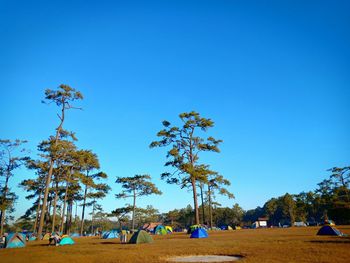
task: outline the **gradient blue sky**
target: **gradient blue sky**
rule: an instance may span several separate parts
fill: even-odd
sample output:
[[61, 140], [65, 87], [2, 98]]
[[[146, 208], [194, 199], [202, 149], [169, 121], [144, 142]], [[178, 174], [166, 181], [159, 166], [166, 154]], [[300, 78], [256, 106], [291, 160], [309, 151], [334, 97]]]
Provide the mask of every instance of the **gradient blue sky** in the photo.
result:
[[[91, 149], [98, 154], [102, 168], [110, 176], [108, 180], [113, 190], [101, 203], [106, 211], [122, 206], [128, 200], [116, 200], [113, 195], [121, 189], [114, 183], [116, 176], [131, 176], [138, 173], [149, 173], [164, 194], [160, 197], [149, 197], [139, 201], [140, 206], [151, 204], [162, 212], [192, 204], [191, 194], [174, 186], [163, 183], [159, 175], [164, 171], [165, 149], [150, 150], [148, 146], [161, 126], [161, 121], [166, 119], [176, 124], [178, 113], [195, 110], [215, 121], [215, 127], [208, 133], [224, 140], [221, 154], [205, 154], [201, 160], [208, 163], [232, 182], [230, 189], [236, 196], [236, 200], [218, 199], [224, 205], [231, 206], [236, 201], [245, 209], [254, 208], [274, 196], [316, 189], [316, 184], [328, 176], [327, 168], [349, 165], [350, 147], [349, 133], [350, 65], [350, 1], [96, 1], [10, 1], [0, 1], [0, 75], [1, 85], [0, 138], [27, 139], [33, 157], [37, 154], [36, 145], [53, 133], [58, 122], [55, 106], [40, 104], [45, 88], [53, 89], [63, 82], [81, 91], [86, 97], [80, 105], [85, 110], [68, 112], [65, 128], [76, 132], [79, 139], [78, 146], [85, 149]], [[22, 179], [34, 176], [31, 171], [19, 170], [11, 181], [11, 186], [20, 195], [15, 216], [21, 215], [32, 202], [24, 200], [25, 195], [17, 186]]]

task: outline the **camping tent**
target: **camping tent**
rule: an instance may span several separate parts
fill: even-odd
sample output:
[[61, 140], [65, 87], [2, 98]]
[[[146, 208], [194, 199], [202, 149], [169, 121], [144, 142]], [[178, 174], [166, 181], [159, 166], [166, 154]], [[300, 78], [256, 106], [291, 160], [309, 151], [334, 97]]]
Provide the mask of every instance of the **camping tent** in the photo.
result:
[[60, 246], [67, 245], [73, 245], [74, 243], [73, 239], [67, 236], [67, 237], [62, 238], [60, 242], [59, 243]]
[[194, 230], [191, 235], [190, 238], [207, 238], [208, 236], [208, 234], [206, 230], [202, 228], [198, 228]]
[[166, 235], [168, 232], [164, 226], [160, 225], [158, 225], [154, 230], [154, 234], [159, 235]]
[[163, 224], [159, 222], [152, 222], [150, 223], [144, 224], [141, 228], [141, 229], [146, 231], [149, 232], [153, 232], [154, 230], [157, 226]]
[[254, 222], [251, 226], [251, 228], [255, 229], [259, 227], [257, 220], [256, 222]]
[[233, 228], [232, 227], [228, 225], [225, 225], [220, 228], [223, 230], [233, 230]]
[[42, 240], [49, 240], [51, 236], [51, 234], [50, 233], [46, 233], [43, 237]]
[[72, 235], [71, 233], [71, 237], [79, 237], [81, 236], [77, 233], [73, 233]]
[[118, 234], [117, 230], [112, 230], [110, 231], [105, 233], [102, 237], [104, 239], [110, 239], [119, 238], [119, 234]]
[[298, 222], [294, 222], [294, 226], [297, 227], [305, 227], [308, 225], [304, 222], [300, 221]]
[[334, 227], [332, 227], [328, 225], [321, 227], [318, 232], [317, 235], [331, 235], [340, 236], [344, 236], [344, 234]]
[[133, 244], [148, 243], [152, 243], [153, 241], [152, 237], [145, 231], [144, 230], [140, 230], [136, 232], [135, 232], [128, 243]]
[[203, 228], [202, 227], [201, 225], [194, 225], [190, 226], [187, 232], [187, 234], [190, 234], [195, 230], [199, 228]]
[[6, 238], [6, 248], [16, 248], [25, 247], [26, 243], [26, 240], [24, 235], [19, 233], [10, 233]]
[[173, 231], [172, 227], [170, 226], [165, 226], [165, 230], [166, 229], [168, 233], [172, 233]]

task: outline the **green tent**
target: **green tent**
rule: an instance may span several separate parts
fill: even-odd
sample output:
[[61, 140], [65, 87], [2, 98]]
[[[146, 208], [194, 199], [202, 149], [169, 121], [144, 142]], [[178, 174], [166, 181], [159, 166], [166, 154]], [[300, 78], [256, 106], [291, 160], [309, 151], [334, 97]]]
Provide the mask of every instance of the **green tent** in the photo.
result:
[[168, 232], [164, 226], [160, 225], [158, 225], [154, 230], [154, 234], [157, 235], [164, 235], [168, 234]]
[[68, 237], [70, 236], [65, 236], [67, 237], [62, 238], [60, 242], [59, 243], [60, 246], [67, 245], [73, 245], [75, 243], [72, 238]]
[[148, 243], [152, 243], [153, 241], [152, 237], [145, 231], [144, 230], [140, 230], [136, 232], [135, 232], [128, 243], [133, 244]]

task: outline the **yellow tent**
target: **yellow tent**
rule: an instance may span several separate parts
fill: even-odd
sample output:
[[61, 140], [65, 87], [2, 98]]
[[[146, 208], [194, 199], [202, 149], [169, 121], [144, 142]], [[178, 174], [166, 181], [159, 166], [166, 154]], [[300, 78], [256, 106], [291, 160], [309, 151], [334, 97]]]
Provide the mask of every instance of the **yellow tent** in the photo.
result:
[[43, 237], [42, 240], [50, 240], [48, 239], [52, 236], [51, 235], [50, 233], [46, 233]]
[[233, 229], [230, 225], [229, 227], [228, 225], [227, 230], [233, 230]]
[[168, 232], [172, 233], [173, 231], [172, 227], [170, 226], [165, 226], [165, 227], [167, 231]]

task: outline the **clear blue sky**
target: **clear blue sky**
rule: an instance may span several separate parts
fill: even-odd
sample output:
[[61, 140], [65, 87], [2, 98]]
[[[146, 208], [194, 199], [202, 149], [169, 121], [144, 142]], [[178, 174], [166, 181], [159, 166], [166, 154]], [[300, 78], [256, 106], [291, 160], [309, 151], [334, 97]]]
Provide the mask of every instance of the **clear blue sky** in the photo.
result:
[[[0, 138], [27, 139], [33, 157], [37, 154], [36, 145], [53, 133], [58, 122], [55, 106], [40, 104], [45, 88], [55, 89], [61, 83], [68, 84], [82, 92], [86, 96], [81, 105], [85, 110], [68, 112], [65, 128], [76, 132], [79, 139], [78, 146], [85, 149], [92, 149], [100, 158], [102, 170], [109, 174], [109, 182], [113, 190], [101, 203], [107, 212], [128, 202], [117, 200], [113, 196], [121, 189], [114, 183], [116, 176], [131, 176], [138, 173], [149, 173], [164, 193], [162, 197], [150, 197], [139, 201], [140, 206], [151, 204], [162, 212], [192, 204], [191, 194], [161, 181], [159, 175], [164, 171], [165, 149], [150, 150], [148, 146], [161, 126], [161, 121], [166, 119], [176, 124], [178, 113], [195, 110], [215, 121], [215, 127], [208, 134], [224, 140], [221, 154], [207, 154], [201, 158], [233, 183], [230, 189], [236, 196], [235, 201], [219, 198], [223, 205], [231, 206], [236, 201], [245, 209], [254, 208], [274, 196], [315, 189], [316, 184], [328, 176], [327, 168], [349, 165], [350, 147], [349, 133], [350, 93], [350, 1], [344, 1], [69, 1], [9, 1], [0, 1], [0, 75], [1, 85]], [[21, 215], [32, 202], [24, 200], [25, 194], [16, 187], [22, 179], [34, 176], [30, 171], [20, 170], [10, 183], [19, 195], [16, 216]]]

